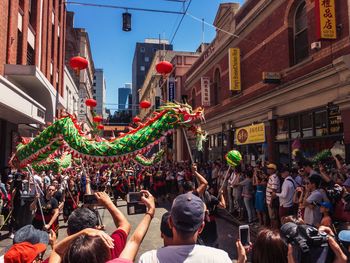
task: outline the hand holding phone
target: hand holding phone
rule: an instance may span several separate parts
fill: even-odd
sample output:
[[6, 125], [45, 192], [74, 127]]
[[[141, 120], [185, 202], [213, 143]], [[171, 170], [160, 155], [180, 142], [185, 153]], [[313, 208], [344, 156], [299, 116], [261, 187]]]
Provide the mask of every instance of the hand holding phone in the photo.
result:
[[250, 232], [249, 225], [243, 225], [239, 226], [239, 238], [243, 246], [249, 246], [250, 244]]

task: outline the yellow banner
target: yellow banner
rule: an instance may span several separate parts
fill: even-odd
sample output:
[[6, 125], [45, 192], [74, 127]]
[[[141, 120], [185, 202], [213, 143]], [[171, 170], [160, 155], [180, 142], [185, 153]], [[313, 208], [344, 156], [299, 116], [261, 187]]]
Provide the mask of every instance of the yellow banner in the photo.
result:
[[316, 0], [316, 16], [319, 23], [318, 24], [318, 32], [319, 38], [324, 39], [336, 39], [337, 37], [336, 24], [335, 1], [333, 0]]
[[240, 62], [240, 49], [238, 48], [230, 48], [229, 51], [229, 70], [230, 86], [230, 90], [237, 91], [241, 91], [241, 81]]
[[240, 128], [235, 131], [235, 143], [236, 145], [240, 145], [256, 143], [261, 143], [265, 142], [265, 128], [264, 123], [260, 123], [260, 124], [253, 125]]

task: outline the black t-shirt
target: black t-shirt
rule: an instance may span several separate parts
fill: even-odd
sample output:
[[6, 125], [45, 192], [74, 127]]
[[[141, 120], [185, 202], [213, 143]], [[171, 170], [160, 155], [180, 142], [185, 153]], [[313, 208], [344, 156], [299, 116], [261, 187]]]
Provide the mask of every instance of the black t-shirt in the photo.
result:
[[59, 203], [63, 201], [63, 195], [61, 190], [57, 190], [54, 195], [53, 197], [59, 202]]
[[[53, 210], [58, 208], [58, 201], [53, 197], [49, 200], [46, 199], [46, 197], [41, 197], [40, 200], [44, 216], [48, 216], [53, 214]], [[40, 208], [39, 210], [38, 208], [36, 213], [41, 213]]]

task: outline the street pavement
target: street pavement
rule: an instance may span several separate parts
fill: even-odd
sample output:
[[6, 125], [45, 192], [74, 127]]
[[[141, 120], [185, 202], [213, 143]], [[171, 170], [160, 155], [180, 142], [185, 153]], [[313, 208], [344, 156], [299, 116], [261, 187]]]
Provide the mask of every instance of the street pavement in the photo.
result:
[[[222, 217], [217, 218], [218, 234], [219, 238], [218, 242], [220, 248], [228, 252], [231, 259], [236, 259], [236, 255], [235, 242], [238, 236], [238, 228], [234, 221], [233, 221], [228, 218], [233, 216], [228, 215], [226, 211], [221, 211]], [[154, 218], [151, 223], [148, 231], [141, 245], [139, 252], [135, 261], [136, 262], [141, 254], [149, 250], [156, 249], [162, 246], [163, 244], [160, 233], [160, 224], [162, 215], [169, 210], [171, 204], [167, 200], [163, 203], [160, 203], [156, 210]], [[98, 210], [107, 233], [111, 234], [115, 229], [114, 221], [107, 210], [101, 207]], [[131, 234], [143, 217], [143, 215], [127, 215], [126, 206], [126, 202], [118, 200], [118, 207], [127, 217], [132, 227]], [[4, 254], [7, 248], [11, 246], [12, 242], [6, 231], [0, 231], [1, 235], [0, 242], [0, 255]], [[66, 225], [61, 219], [58, 240], [61, 240], [67, 236], [66, 229]], [[49, 249], [45, 255], [49, 255], [50, 251]]]

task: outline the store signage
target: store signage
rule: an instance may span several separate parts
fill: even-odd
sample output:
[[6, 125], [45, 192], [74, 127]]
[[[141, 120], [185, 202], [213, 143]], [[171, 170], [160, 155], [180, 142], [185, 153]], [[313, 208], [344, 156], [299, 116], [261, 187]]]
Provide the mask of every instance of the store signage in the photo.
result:
[[240, 49], [238, 48], [230, 48], [229, 51], [229, 70], [230, 86], [230, 90], [235, 91], [241, 91], [241, 80], [240, 61]]
[[327, 105], [328, 117], [328, 121], [329, 133], [332, 134], [338, 134], [343, 132], [343, 127], [340, 110], [339, 111], [339, 106], [332, 103], [330, 103]]
[[208, 77], [202, 77], [201, 80], [201, 90], [202, 106], [210, 106], [210, 78]]
[[87, 106], [86, 107], [85, 101], [87, 96], [86, 91], [84, 88], [82, 88], [79, 90], [78, 109], [78, 116], [77, 118], [78, 122], [86, 122]]
[[238, 145], [250, 144], [257, 143], [261, 143], [265, 142], [265, 128], [264, 123], [259, 123], [261, 124], [257, 124], [240, 128], [238, 128], [235, 132], [235, 144]]
[[262, 74], [262, 78], [264, 83], [277, 83], [277, 84], [281, 82], [281, 74], [278, 72], [263, 72]]
[[317, 26], [317, 37], [320, 39], [336, 39], [337, 37], [336, 22], [335, 1], [333, 0], [316, 0], [315, 3], [315, 7]]
[[168, 81], [168, 101], [173, 102], [175, 99], [175, 79], [172, 77], [170, 77]]

